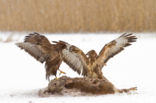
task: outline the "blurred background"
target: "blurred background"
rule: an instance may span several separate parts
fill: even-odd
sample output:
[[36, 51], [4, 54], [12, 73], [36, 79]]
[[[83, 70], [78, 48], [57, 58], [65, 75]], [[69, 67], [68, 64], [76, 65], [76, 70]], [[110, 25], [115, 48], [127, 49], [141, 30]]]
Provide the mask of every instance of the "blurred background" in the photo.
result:
[[[72, 102], [77, 103], [83, 102], [87, 100], [90, 103], [116, 103], [156, 103], [156, 82], [154, 82], [156, 77], [156, 67], [155, 63], [156, 59], [156, 51], [155, 47], [156, 41], [156, 0], [0, 0], [0, 71], [0, 103], [68, 103]], [[103, 96], [80, 97], [55, 97], [42, 99], [37, 95], [39, 89], [46, 87], [48, 83], [45, 79], [45, 72], [44, 65], [38, 62], [27, 53], [20, 49], [14, 44], [17, 42], [23, 42], [24, 38], [31, 32], [38, 32], [46, 36], [51, 41], [55, 41], [62, 40], [78, 47], [86, 53], [93, 48], [98, 54], [103, 47], [103, 46], [120, 35], [124, 32], [133, 32], [138, 39], [132, 46], [128, 47], [108, 62], [106, 67], [103, 68], [103, 74], [118, 88], [128, 88], [137, 86], [138, 90], [136, 94], [129, 95], [125, 94], [121, 95], [120, 94]], [[65, 63], [62, 63], [60, 69], [66, 72], [66, 75], [72, 77], [78, 77], [79, 75], [71, 70]]]
[[28, 31], [47, 32], [51, 33], [66, 32], [66, 33], [73, 32], [156, 32], [156, 0], [0, 0], [0, 31]]

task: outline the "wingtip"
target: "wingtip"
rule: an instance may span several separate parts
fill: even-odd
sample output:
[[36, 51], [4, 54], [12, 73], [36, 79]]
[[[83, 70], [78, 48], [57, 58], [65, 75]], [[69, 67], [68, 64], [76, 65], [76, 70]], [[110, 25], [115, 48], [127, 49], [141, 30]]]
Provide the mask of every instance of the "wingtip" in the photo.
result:
[[52, 42], [57, 44], [59, 42], [57, 41], [52, 41]]
[[128, 39], [128, 42], [136, 42], [137, 41], [137, 37], [134, 35], [132, 34], [134, 33], [125, 33], [123, 34], [119, 37], [124, 37]]
[[133, 35], [133, 33], [124, 33], [119, 37], [124, 37], [122, 36], [127, 37]]
[[128, 42], [136, 42], [137, 40], [137, 38], [130, 38], [129, 37]]
[[14, 44], [16, 45], [17, 46], [18, 46], [22, 43], [19, 42]]
[[15, 43], [15, 45], [21, 49], [23, 49], [22, 44], [24, 43], [20, 42], [19, 43]]
[[128, 42], [136, 42], [137, 41], [137, 37], [133, 35], [126, 37], [128, 38]]
[[35, 38], [33, 39], [43, 37], [45, 36], [36, 32], [31, 32], [33, 33], [29, 33], [29, 34], [25, 36], [24, 41], [24, 42], [28, 42], [30, 38], [31, 39]]
[[36, 34], [37, 35], [41, 35], [37, 32], [33, 32], [28, 34], [29, 35], [35, 35]]

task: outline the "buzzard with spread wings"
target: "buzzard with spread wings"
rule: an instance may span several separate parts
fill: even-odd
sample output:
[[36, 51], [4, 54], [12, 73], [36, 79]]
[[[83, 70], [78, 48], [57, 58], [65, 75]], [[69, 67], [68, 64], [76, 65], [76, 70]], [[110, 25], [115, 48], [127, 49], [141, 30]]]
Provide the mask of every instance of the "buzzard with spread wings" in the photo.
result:
[[[57, 70], [59, 70], [60, 65], [62, 61], [61, 53], [63, 48], [64, 50], [65, 46], [64, 44], [57, 43], [59, 44], [51, 44], [48, 39], [44, 36], [37, 33], [32, 33], [25, 37], [25, 38], [24, 42], [18, 43], [15, 44], [22, 49], [23, 49], [27, 52], [37, 60], [42, 63], [46, 62], [45, 63], [46, 75], [46, 79], [50, 80], [49, 79], [49, 78], [51, 75], [55, 75], [56, 77]], [[60, 70], [61, 73], [65, 73], [63, 72]]]
[[46, 77], [48, 80], [50, 75], [55, 75], [56, 77], [57, 70], [59, 70], [60, 65], [63, 60], [71, 69], [72, 69], [77, 72], [77, 73], [90, 78], [97, 78], [101, 79], [105, 78], [102, 73], [102, 69], [105, 64], [106, 64], [108, 60], [123, 50], [124, 50], [124, 48], [130, 45], [131, 45], [132, 42], [136, 42], [137, 37], [131, 34], [126, 34], [126, 33], [122, 35], [121, 36], [105, 45], [100, 52], [98, 56], [94, 49], [90, 51], [86, 54], [80, 49], [79, 48], [64, 41], [53, 41], [54, 44], [51, 44], [46, 37], [37, 33], [32, 33], [34, 34], [31, 34], [25, 38], [24, 42], [15, 44], [22, 49], [23, 49], [31, 55], [36, 59], [42, 63], [45, 62], [46, 73]]
[[132, 42], [136, 42], [137, 37], [131, 34], [126, 34], [126, 33], [122, 35], [121, 36], [105, 45], [100, 52], [98, 56], [94, 49], [90, 51], [86, 54], [84, 54], [84, 52], [77, 47], [66, 42], [62, 41], [57, 42], [55, 41], [53, 42], [60, 44], [65, 44], [66, 46], [66, 48], [62, 49], [62, 57], [64, 62], [75, 71], [78, 73], [83, 75], [84, 76], [91, 78], [98, 78], [100, 79], [105, 78], [102, 73], [102, 69], [105, 64], [106, 64], [108, 60], [123, 50], [124, 50], [125, 47], [130, 46]]

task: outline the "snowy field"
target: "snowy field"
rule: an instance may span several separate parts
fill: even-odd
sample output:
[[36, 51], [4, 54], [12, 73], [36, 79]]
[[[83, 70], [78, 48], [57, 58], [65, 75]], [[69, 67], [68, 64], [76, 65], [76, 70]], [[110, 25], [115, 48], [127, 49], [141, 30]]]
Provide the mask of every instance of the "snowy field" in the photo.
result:
[[[107, 65], [103, 69], [103, 74], [118, 88], [128, 88], [138, 86], [138, 91], [134, 93], [130, 94], [116, 94], [112, 95], [90, 96], [81, 96], [77, 97], [69, 96], [62, 96], [40, 97], [38, 95], [38, 90], [47, 87], [48, 82], [45, 78], [45, 74], [44, 65], [38, 62], [28, 54], [22, 50], [20, 50], [14, 43], [23, 41], [24, 36], [29, 33], [11, 33], [14, 34], [13, 40], [15, 41], [8, 43], [4, 43], [0, 42], [0, 103], [156, 103], [156, 34], [152, 34], [148, 33], [144, 34], [138, 33], [136, 35], [138, 38], [137, 42], [130, 46], [120, 53], [113, 58], [108, 61]], [[102, 33], [97, 35], [92, 34], [82, 35], [79, 34], [75, 35], [70, 34], [70, 35], [65, 34], [51, 35], [46, 35], [50, 41], [55, 40], [63, 40], [77, 46], [85, 52], [85, 53], [90, 50], [95, 49], [98, 53], [105, 44], [118, 37], [120, 35], [115, 35], [107, 33], [103, 36]], [[65, 71], [67, 76], [74, 77], [78, 75], [70, 69], [67, 65], [63, 63], [60, 68], [61, 70]], [[0, 32], [0, 39], [6, 39], [10, 32], [4, 33], [6, 32]], [[20, 36], [19, 34], [24, 34]]]

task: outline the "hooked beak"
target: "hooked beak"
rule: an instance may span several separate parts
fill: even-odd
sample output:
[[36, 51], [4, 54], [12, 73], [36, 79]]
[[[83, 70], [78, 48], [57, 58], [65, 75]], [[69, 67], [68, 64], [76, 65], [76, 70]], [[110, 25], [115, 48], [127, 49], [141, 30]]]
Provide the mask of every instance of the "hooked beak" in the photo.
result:
[[90, 52], [90, 51], [85, 54], [88, 56], [89, 56]]
[[66, 45], [67, 43], [63, 41], [53, 41], [51, 42], [55, 43], [55, 44], [58, 49], [62, 48], [60, 49], [65, 49], [66, 47]]

